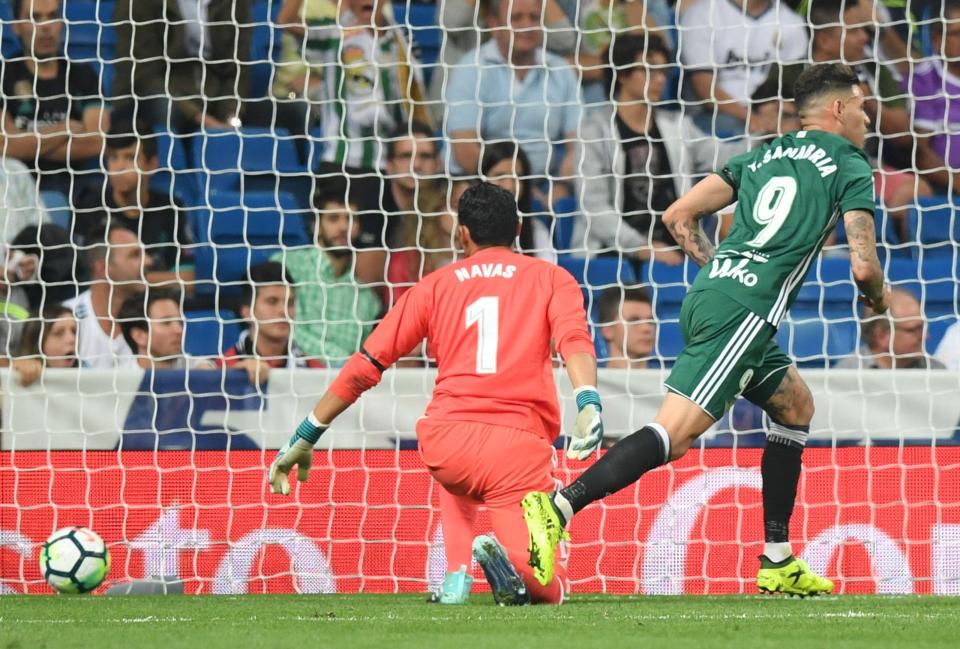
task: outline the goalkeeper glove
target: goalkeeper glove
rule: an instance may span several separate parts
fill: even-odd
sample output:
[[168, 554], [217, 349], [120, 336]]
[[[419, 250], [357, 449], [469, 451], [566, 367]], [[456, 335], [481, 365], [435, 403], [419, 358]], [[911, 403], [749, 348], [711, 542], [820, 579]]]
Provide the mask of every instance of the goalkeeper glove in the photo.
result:
[[280, 449], [269, 470], [269, 480], [272, 493], [289, 494], [290, 490], [288, 476], [294, 464], [298, 467], [297, 474], [299, 482], [307, 482], [312, 462], [313, 447], [328, 425], [320, 423], [311, 412], [301, 423], [293, 435], [284, 446]]
[[578, 409], [578, 413], [572, 433], [573, 440], [569, 446], [567, 454], [568, 458], [583, 461], [593, 453], [602, 441], [604, 429], [600, 415], [602, 408], [599, 394], [594, 386], [582, 386], [574, 391]]

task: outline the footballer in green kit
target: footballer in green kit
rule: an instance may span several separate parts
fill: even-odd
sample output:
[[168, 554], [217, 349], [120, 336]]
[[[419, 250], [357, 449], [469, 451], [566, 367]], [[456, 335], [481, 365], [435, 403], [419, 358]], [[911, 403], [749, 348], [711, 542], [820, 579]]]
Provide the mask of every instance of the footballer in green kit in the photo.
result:
[[[884, 279], [875, 248], [873, 174], [862, 149], [869, 120], [863, 109], [864, 100], [855, 71], [842, 64], [823, 64], [810, 67], [797, 79], [794, 96], [802, 128], [739, 156], [702, 181], [669, 208], [662, 218], [679, 245], [702, 267], [682, 305], [680, 323], [686, 345], [666, 381], [667, 394], [655, 421], [619, 441], [577, 480], [552, 494], [531, 492], [522, 503], [530, 535], [530, 562], [538, 576], [551, 577], [555, 550], [574, 514], [590, 503], [634, 483], [646, 472], [680, 457], [741, 395], [766, 410], [771, 422], [761, 462], [765, 539], [757, 580], [759, 590], [805, 596], [831, 593], [834, 583], [814, 573], [792, 553], [788, 534], [801, 468], [801, 459], [814, 409], [812, 394], [775, 339], [776, 330], [798, 293], [810, 267], [839, 220], [843, 218], [848, 237], [853, 275], [866, 303], [878, 314], [886, 311]], [[737, 202], [731, 233], [716, 250], [702, 230], [700, 218]]]

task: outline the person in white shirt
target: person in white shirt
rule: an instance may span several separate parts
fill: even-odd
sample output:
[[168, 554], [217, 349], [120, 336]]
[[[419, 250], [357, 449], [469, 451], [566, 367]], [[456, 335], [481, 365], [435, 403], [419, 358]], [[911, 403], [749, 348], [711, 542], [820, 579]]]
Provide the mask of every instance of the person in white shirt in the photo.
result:
[[808, 37], [804, 20], [784, 3], [770, 0], [699, 0], [682, 14], [678, 26], [681, 62], [684, 67], [684, 76], [696, 101], [706, 102], [698, 118], [698, 126], [706, 132], [728, 137], [750, 133], [774, 133], [777, 126], [774, 120], [750, 110], [749, 100], [754, 91], [767, 77], [771, 64], [797, 61], [807, 57]]
[[136, 367], [137, 363], [132, 351], [122, 334], [120, 325], [116, 318], [121, 306], [129, 296], [143, 292], [143, 279], [146, 269], [142, 245], [135, 234], [123, 226], [115, 225], [91, 235], [90, 242], [103, 242], [92, 245], [86, 252], [92, 281], [91, 288], [63, 304], [72, 309], [78, 323], [78, 358], [85, 366], [95, 368]]
[[124, 340], [133, 351], [137, 364], [143, 369], [214, 369], [214, 363], [205, 359], [186, 356], [183, 349], [184, 324], [179, 295], [173, 291], [153, 288], [146, 294], [138, 293], [131, 296], [123, 302], [117, 316]]
[[948, 370], [960, 370], [960, 323], [956, 322], [949, 326], [944, 335], [938, 344], [934, 354], [934, 358], [944, 364]]

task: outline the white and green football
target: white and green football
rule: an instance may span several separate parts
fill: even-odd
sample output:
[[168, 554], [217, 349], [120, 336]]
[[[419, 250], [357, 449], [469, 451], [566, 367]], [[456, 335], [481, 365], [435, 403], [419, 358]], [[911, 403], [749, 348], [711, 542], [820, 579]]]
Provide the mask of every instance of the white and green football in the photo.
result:
[[80, 527], [66, 527], [53, 532], [44, 544], [40, 554], [40, 570], [45, 579], [54, 590], [61, 593], [87, 593], [98, 587], [104, 580], [109, 572], [110, 562], [110, 554], [102, 538], [91, 529]]

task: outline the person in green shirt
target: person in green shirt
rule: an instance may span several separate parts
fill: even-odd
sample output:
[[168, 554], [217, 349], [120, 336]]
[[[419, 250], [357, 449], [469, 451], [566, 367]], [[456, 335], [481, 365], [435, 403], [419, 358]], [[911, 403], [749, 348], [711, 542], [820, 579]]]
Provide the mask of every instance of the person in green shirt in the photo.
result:
[[[771, 421], [761, 462], [765, 542], [756, 584], [759, 590], [807, 596], [833, 592], [834, 583], [813, 573], [803, 561], [793, 556], [788, 534], [801, 468], [801, 459], [815, 408], [811, 392], [775, 339], [777, 327], [799, 293], [804, 277], [839, 219], [844, 218], [849, 240], [852, 274], [867, 303], [879, 315], [887, 310], [887, 296], [876, 248], [872, 175], [862, 148], [869, 120], [864, 110], [864, 97], [855, 71], [841, 63], [810, 66], [796, 81], [795, 98], [802, 128], [734, 158], [671, 205], [662, 219], [682, 248], [701, 268], [681, 308], [680, 323], [686, 345], [665, 383], [668, 392], [654, 421], [619, 441], [578, 479], [553, 493], [531, 492], [521, 501], [530, 533], [530, 559], [539, 582], [552, 577], [556, 548], [574, 514], [586, 506], [635, 482], [645, 473], [683, 456], [694, 441], [718, 420], [741, 394], [765, 410]], [[699, 219], [737, 201], [732, 232], [716, 249], [704, 233]]]
[[355, 276], [355, 250], [352, 240], [360, 233], [356, 205], [348, 204], [346, 182], [341, 179], [326, 181], [314, 198], [316, 216], [315, 231], [316, 245], [278, 252], [270, 260], [283, 263], [296, 288], [296, 316], [294, 322], [294, 341], [306, 356], [319, 359], [329, 366], [339, 366], [358, 350], [372, 330], [383, 307], [382, 302], [371, 288], [360, 285]]

